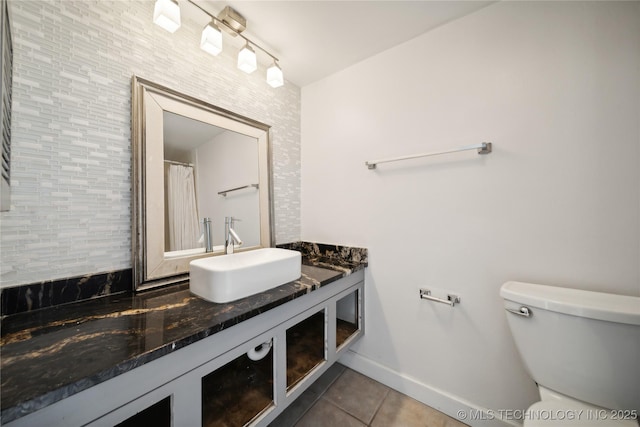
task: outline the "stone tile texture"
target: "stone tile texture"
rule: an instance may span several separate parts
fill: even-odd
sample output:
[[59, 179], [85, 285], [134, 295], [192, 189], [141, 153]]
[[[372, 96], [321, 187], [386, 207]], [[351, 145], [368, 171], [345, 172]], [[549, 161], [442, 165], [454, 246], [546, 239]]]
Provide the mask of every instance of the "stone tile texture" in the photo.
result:
[[[371, 427], [383, 427], [396, 426], [413, 427], [426, 426], [431, 427], [464, 426], [464, 425], [440, 412], [418, 401], [400, 393], [394, 390], [390, 390], [384, 401], [371, 424]], [[459, 424], [449, 424], [450, 420]]]
[[337, 426], [400, 427], [465, 427], [466, 425], [418, 401], [396, 391], [372, 379], [358, 373], [339, 364], [335, 364], [272, 423], [269, 427], [333, 427]]
[[366, 425], [351, 415], [339, 409], [326, 399], [323, 398], [318, 401], [296, 425], [296, 427], [326, 427], [330, 426], [353, 427], [365, 427]]
[[351, 370], [346, 370], [335, 382], [329, 390], [325, 393], [324, 397], [336, 406], [348, 413], [351, 414], [366, 424], [370, 423], [389, 391], [389, 388], [363, 375]]

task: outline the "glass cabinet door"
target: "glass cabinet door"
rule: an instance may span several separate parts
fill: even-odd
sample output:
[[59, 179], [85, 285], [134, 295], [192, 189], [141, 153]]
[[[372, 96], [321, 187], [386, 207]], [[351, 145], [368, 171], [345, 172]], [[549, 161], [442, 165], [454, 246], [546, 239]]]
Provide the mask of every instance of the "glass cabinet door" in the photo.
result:
[[[273, 350], [270, 342], [251, 350], [248, 354], [244, 354], [202, 378], [202, 425], [207, 427], [212, 426], [242, 426], [249, 423], [274, 404], [274, 389], [273, 385], [274, 371], [274, 363]], [[258, 360], [251, 360], [261, 356], [267, 351], [267, 355]]]
[[359, 291], [358, 289], [340, 299], [336, 303], [336, 348], [339, 349], [350, 337], [355, 335], [360, 329], [360, 314]]
[[326, 313], [324, 309], [291, 327], [286, 332], [287, 385], [287, 390], [289, 390], [305, 377], [305, 376], [317, 366], [326, 360]]

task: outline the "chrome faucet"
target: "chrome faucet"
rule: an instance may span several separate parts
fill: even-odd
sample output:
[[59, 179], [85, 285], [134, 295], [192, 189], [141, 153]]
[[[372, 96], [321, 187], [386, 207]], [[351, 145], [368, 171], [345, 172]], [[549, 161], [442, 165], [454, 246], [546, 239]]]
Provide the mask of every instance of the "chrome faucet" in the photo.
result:
[[211, 219], [210, 217], [206, 217], [204, 218], [203, 219], [203, 232], [206, 251], [207, 253], [212, 252], [213, 252], [213, 241], [211, 231]]
[[232, 217], [225, 217], [225, 250], [226, 254], [234, 254], [234, 244], [242, 245], [242, 241], [234, 230], [234, 221], [239, 220]]

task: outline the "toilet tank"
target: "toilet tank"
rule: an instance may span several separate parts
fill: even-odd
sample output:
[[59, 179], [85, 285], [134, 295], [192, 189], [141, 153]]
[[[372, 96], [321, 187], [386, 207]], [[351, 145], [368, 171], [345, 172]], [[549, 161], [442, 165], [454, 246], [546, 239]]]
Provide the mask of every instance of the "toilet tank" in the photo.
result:
[[505, 309], [519, 311], [521, 307], [528, 307], [529, 317], [506, 312], [508, 322], [518, 350], [532, 378], [540, 385], [557, 392], [591, 404], [610, 409], [640, 410], [640, 297], [634, 297], [518, 282], [507, 282], [501, 287], [500, 294], [504, 300]]

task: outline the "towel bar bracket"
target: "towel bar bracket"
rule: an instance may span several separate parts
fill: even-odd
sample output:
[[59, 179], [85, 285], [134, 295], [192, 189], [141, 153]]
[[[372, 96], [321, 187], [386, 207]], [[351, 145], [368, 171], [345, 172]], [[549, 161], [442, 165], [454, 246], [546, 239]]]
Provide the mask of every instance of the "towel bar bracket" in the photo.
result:
[[488, 154], [492, 152], [492, 143], [490, 142], [485, 142], [477, 149], [478, 154]]

